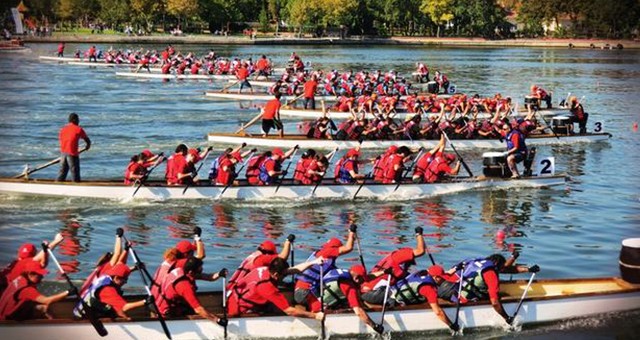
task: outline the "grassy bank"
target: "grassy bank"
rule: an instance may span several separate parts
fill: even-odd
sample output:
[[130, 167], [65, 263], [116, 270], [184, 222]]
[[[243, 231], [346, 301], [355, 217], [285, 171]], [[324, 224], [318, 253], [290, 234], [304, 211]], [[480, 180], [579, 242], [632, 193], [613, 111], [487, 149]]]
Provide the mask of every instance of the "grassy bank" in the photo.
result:
[[167, 35], [133, 36], [118, 34], [88, 34], [66, 33], [56, 33], [50, 37], [25, 37], [24, 40], [28, 43], [52, 43], [62, 41], [72, 43], [93, 43], [100, 44], [104, 43], [153, 44], [226, 44], [249, 45], [374, 45], [378, 44], [385, 45], [412, 45], [476, 47], [534, 47], [569, 48], [570, 44], [575, 48], [602, 48], [606, 46], [616, 47], [620, 44], [626, 49], [640, 49], [640, 41], [607, 39], [520, 39], [490, 40], [479, 38], [444, 38], [422, 37], [361, 38], [350, 38], [342, 40], [334, 38], [304, 38], [282, 37], [278, 38], [258, 36], [254, 41], [246, 36], [232, 36], [196, 35], [175, 36]]

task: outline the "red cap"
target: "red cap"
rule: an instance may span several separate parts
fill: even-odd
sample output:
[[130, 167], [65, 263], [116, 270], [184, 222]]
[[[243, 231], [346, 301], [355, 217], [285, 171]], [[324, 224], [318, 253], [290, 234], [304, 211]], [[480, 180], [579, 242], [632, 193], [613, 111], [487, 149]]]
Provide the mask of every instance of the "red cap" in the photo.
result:
[[18, 257], [19, 259], [23, 259], [33, 257], [36, 255], [36, 248], [33, 244], [29, 243], [24, 243], [19, 249], [18, 253]]
[[35, 273], [45, 276], [48, 272], [48, 271], [42, 267], [40, 263], [36, 261], [28, 261], [25, 265], [23, 271], [23, 273]]
[[444, 270], [441, 266], [437, 265], [432, 265], [434, 266], [429, 267], [427, 271], [428, 271], [429, 275], [435, 278], [436, 277], [442, 277], [444, 274]]
[[325, 246], [328, 247], [334, 248], [337, 247], [341, 247], [343, 244], [340, 239], [333, 237], [335, 238], [332, 238], [328, 241], [326, 242]]
[[284, 155], [284, 152], [279, 148], [274, 148], [272, 151], [272, 155], [277, 155], [281, 157], [285, 156]]
[[107, 275], [112, 276], [116, 276], [124, 278], [127, 278], [131, 272], [130, 268], [125, 264], [121, 263], [118, 263], [107, 272]]
[[242, 160], [241, 154], [239, 152], [235, 152], [230, 155], [237, 160], [239, 162], [243, 161]]
[[387, 150], [387, 153], [391, 154], [396, 152], [398, 148], [398, 146], [394, 145], [390, 146]]
[[366, 276], [366, 271], [363, 265], [353, 265], [350, 269], [351, 272], [357, 276], [362, 276], [362, 277]]
[[448, 153], [444, 153], [443, 156], [447, 162], [453, 162], [455, 160], [456, 156], [453, 154]]
[[266, 240], [260, 244], [259, 249], [266, 253], [275, 254], [276, 252], [276, 248], [275, 244], [271, 241], [270, 240]]
[[355, 149], [351, 149], [347, 152], [346, 156], [349, 157], [359, 156], [360, 154], [361, 153], [357, 150]]
[[195, 251], [197, 248], [194, 244], [189, 241], [185, 240], [178, 242], [175, 247], [180, 253], [185, 254], [189, 253], [191, 251]]
[[199, 161], [200, 160], [200, 156], [198, 150], [196, 149], [189, 149], [188, 154], [192, 155], [194, 163]]
[[154, 156], [154, 154], [148, 149], [146, 149], [142, 151], [141, 154], [148, 158], [150, 158]]

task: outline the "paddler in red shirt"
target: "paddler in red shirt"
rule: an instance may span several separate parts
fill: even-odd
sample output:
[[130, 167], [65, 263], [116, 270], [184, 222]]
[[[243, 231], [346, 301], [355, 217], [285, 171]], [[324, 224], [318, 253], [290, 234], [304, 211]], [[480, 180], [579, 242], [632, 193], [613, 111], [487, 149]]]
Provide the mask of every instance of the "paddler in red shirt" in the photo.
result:
[[[31, 243], [26, 243], [21, 245], [17, 254], [17, 258], [0, 271], [0, 294], [7, 287], [8, 283], [14, 280], [23, 273], [26, 265], [32, 262], [38, 262], [42, 268], [46, 268], [48, 261], [48, 253], [43, 250], [37, 251], [36, 247]], [[52, 250], [60, 244], [64, 239], [61, 233], [57, 233], [52, 241], [47, 243], [48, 248]]]
[[228, 304], [228, 313], [229, 317], [235, 317], [243, 314], [252, 313], [263, 313], [268, 311], [272, 305], [289, 316], [322, 320], [325, 314], [321, 312], [317, 313], [304, 311], [291, 306], [284, 295], [280, 291], [277, 286], [287, 275], [299, 273], [314, 264], [322, 262], [320, 258], [315, 262], [306, 262], [290, 268], [287, 262], [280, 258], [276, 258], [267, 266], [255, 268], [246, 276], [238, 281], [236, 285], [230, 293]]
[[443, 134], [441, 134], [439, 143], [430, 151], [424, 154], [417, 160], [413, 170], [412, 181], [415, 183], [424, 183], [429, 175], [429, 168], [434, 159], [434, 155], [441, 153], [444, 149], [446, 145], [445, 139]]
[[278, 130], [280, 138], [283, 138], [284, 134], [283, 125], [280, 120], [280, 115], [281, 101], [280, 103], [281, 93], [275, 93], [275, 98], [267, 102], [263, 110], [262, 119], [262, 126], [263, 138], [268, 137], [269, 132], [272, 128]]
[[292, 245], [292, 243], [295, 239], [295, 235], [289, 234], [279, 254], [275, 245], [271, 240], [266, 240], [260, 244], [256, 251], [251, 254], [246, 258], [245, 258], [229, 280], [227, 287], [230, 291], [236, 283], [256, 268], [261, 267], [268, 267], [275, 258], [280, 258], [287, 261]]
[[[162, 293], [155, 297], [159, 313], [166, 317], [182, 317], [189, 315], [197, 314], [201, 317], [217, 323], [222, 326], [226, 326], [228, 321], [206, 310], [202, 305], [196, 294], [197, 287], [195, 282], [196, 278], [202, 273], [203, 265], [202, 259], [191, 257], [186, 260], [184, 267], [178, 267], [174, 269], [165, 276], [164, 280], [157, 282], [162, 289]], [[228, 269], [222, 269], [215, 277], [216, 281], [219, 277], [225, 277]]]
[[57, 57], [61, 57], [60, 58], [64, 57], [65, 42], [60, 42], [57, 48]]
[[[485, 258], [473, 258], [464, 260], [452, 268], [447, 272], [446, 281], [442, 283], [441, 287], [438, 291], [438, 296], [445, 300], [450, 300], [456, 302], [459, 298], [462, 305], [472, 301], [484, 300], [489, 299], [494, 309], [499, 315], [503, 317], [508, 324], [512, 324], [513, 318], [506, 313], [501, 303], [499, 294], [500, 288], [499, 273], [509, 273], [513, 274], [529, 272], [536, 273], [540, 271], [540, 267], [537, 264], [530, 267], [522, 265], [515, 265], [515, 261], [520, 254], [516, 252], [507, 260], [500, 254], [494, 254]], [[458, 297], [459, 279], [460, 270], [462, 270], [462, 276], [464, 283], [460, 297]]]
[[[128, 302], [123, 298], [122, 288], [127, 282], [131, 271], [127, 265], [119, 262], [104, 275], [95, 279], [81, 297], [88, 307], [91, 308], [98, 317], [122, 318], [129, 320], [131, 318], [125, 313], [132, 309], [142, 307], [146, 304], [150, 303], [150, 300], [141, 300], [134, 302]], [[83, 314], [82, 309], [84, 308], [82, 303], [78, 302], [73, 312], [76, 317], [81, 317]]]
[[12, 320], [21, 321], [43, 317], [52, 318], [47, 312], [50, 305], [64, 299], [68, 296], [72, 296], [77, 294], [77, 289], [72, 289], [50, 296], [44, 296], [37, 290], [37, 286], [48, 272], [37, 261], [29, 261], [24, 267], [20, 275], [10, 282], [7, 288], [0, 297], [0, 321], [7, 320]]
[[57, 181], [65, 181], [69, 171], [71, 171], [73, 179], [73, 182], [80, 182], [80, 163], [78, 145], [79, 140], [83, 139], [86, 145], [84, 150], [89, 150], [91, 145], [91, 141], [85, 132], [84, 129], [79, 126], [79, 116], [75, 113], [71, 113], [68, 118], [69, 123], [62, 128], [59, 133], [60, 153], [61, 151], [60, 162], [61, 166], [58, 174]]
[[425, 252], [425, 246], [422, 227], [415, 227], [416, 248], [405, 247], [392, 252], [377, 263], [371, 271], [372, 275], [377, 276], [380, 271], [391, 272], [391, 280], [387, 282], [388, 275], [379, 276], [375, 279], [366, 282], [361, 285], [362, 298], [365, 302], [376, 305], [381, 305], [384, 300], [385, 291], [387, 285], [395, 285], [398, 281], [409, 275], [409, 267], [415, 264], [415, 258], [422, 256]]

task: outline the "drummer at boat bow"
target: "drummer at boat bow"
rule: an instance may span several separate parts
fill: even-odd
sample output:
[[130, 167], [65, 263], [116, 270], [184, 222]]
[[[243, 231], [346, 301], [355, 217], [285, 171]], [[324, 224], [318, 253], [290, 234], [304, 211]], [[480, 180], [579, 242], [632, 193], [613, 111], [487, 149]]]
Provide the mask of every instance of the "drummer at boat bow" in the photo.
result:
[[306, 262], [290, 268], [287, 262], [280, 258], [275, 258], [268, 266], [260, 267], [254, 269], [243, 278], [239, 280], [229, 295], [228, 306], [229, 310], [228, 313], [229, 317], [233, 317], [248, 313], [259, 313], [268, 312], [272, 305], [289, 316], [309, 318], [319, 320], [324, 319], [324, 313], [321, 312], [317, 313], [304, 311], [291, 306], [285, 297], [280, 291], [277, 286], [283, 279], [286, 275], [300, 273], [312, 265], [323, 262], [321, 257], [311, 262]]
[[528, 96], [533, 102], [528, 104], [527, 106], [529, 110], [537, 110], [541, 108], [541, 104], [543, 101], [546, 102], [546, 108], [551, 110], [552, 106], [552, 97], [547, 91], [540, 87], [536, 85], [531, 85], [530, 95]]
[[422, 227], [415, 227], [416, 248], [405, 247], [394, 251], [379, 261], [373, 268], [370, 273], [375, 276], [376, 272], [382, 272], [387, 271], [390, 275], [390, 281], [388, 281], [388, 275], [379, 276], [375, 279], [366, 282], [361, 285], [362, 299], [369, 304], [379, 305], [383, 304], [386, 287], [389, 285], [393, 286], [400, 280], [409, 275], [409, 267], [415, 264], [415, 258], [422, 256], [425, 252], [425, 246]]
[[[442, 283], [438, 291], [438, 296], [443, 299], [456, 302], [459, 298], [462, 305], [472, 301], [484, 300], [489, 299], [495, 311], [509, 324], [513, 323], [513, 318], [506, 313], [500, 300], [499, 291], [499, 273], [510, 273], [514, 274], [527, 272], [536, 273], [540, 270], [539, 265], [534, 265], [530, 267], [519, 265], [515, 265], [515, 261], [520, 254], [516, 252], [507, 260], [500, 254], [494, 254], [485, 258], [475, 258], [467, 259], [459, 263], [447, 272], [446, 281]], [[462, 290], [459, 297], [458, 293], [460, 274], [462, 270]]]
[[578, 123], [579, 127], [579, 134], [586, 134], [586, 125], [588, 120], [589, 114], [585, 112], [582, 104], [578, 100], [576, 96], [571, 96], [569, 100], [572, 124], [569, 125], [570, 131], [573, 134], [573, 123]]
[[78, 145], [79, 140], [83, 139], [86, 145], [84, 150], [89, 150], [91, 146], [91, 141], [84, 130], [84, 129], [79, 126], [79, 116], [75, 113], [71, 113], [68, 118], [69, 123], [62, 128], [59, 133], [59, 138], [61, 155], [60, 162], [61, 166], [58, 174], [57, 181], [65, 181], [69, 171], [71, 171], [72, 179], [75, 182], [80, 182], [81, 178], [80, 173], [80, 163]]
[[[530, 167], [533, 159], [529, 159], [530, 154], [526, 146], [524, 134], [520, 131], [519, 127], [513, 128], [511, 124], [508, 121], [503, 124], [503, 136], [506, 140], [507, 146], [507, 150], [505, 154], [509, 168], [512, 174], [511, 178], [515, 179], [520, 178], [516, 164], [526, 160], [525, 167], [525, 176], [530, 176], [531, 172]], [[531, 154], [534, 155], [533, 151]]]
[[345, 246], [338, 238], [332, 238], [324, 244], [320, 250], [316, 251], [310, 255], [307, 261], [314, 261], [320, 258], [324, 259], [321, 264], [316, 264], [308, 268], [298, 276], [295, 284], [294, 297], [296, 304], [309, 307], [318, 302], [318, 296], [317, 291], [314, 292], [314, 288], [319, 286], [321, 272], [326, 273], [337, 268], [335, 263], [338, 257], [350, 253], [353, 249], [355, 233], [357, 232], [357, 226], [353, 223], [349, 228], [349, 232]]
[[47, 312], [50, 305], [64, 299], [68, 296], [73, 296], [78, 294], [77, 289], [72, 289], [50, 296], [44, 296], [36, 288], [48, 271], [35, 261], [29, 261], [26, 265], [22, 267], [22, 271], [19, 276], [9, 282], [9, 285], [0, 297], [0, 321], [5, 320], [14, 320], [19, 321], [37, 318], [44, 316], [50, 318]]
[[271, 240], [266, 240], [260, 244], [256, 251], [251, 254], [246, 258], [245, 258], [229, 280], [227, 287], [227, 289], [231, 290], [239, 280], [243, 278], [253, 270], [259, 267], [268, 267], [275, 258], [280, 258], [287, 261], [292, 247], [292, 243], [295, 239], [295, 235], [289, 234], [280, 253], [277, 253], [276, 245]]

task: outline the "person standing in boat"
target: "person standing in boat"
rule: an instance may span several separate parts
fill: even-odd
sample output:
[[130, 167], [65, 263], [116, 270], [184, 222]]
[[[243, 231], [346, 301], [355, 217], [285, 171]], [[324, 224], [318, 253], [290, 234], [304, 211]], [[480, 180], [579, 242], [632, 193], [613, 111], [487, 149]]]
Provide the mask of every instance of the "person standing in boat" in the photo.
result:
[[447, 94], [449, 93], [449, 89], [450, 83], [447, 77], [439, 71], [435, 71], [434, 81], [438, 84], [438, 88], [443, 90], [444, 93]]
[[304, 83], [303, 88], [304, 86], [304, 107], [305, 111], [308, 107], [312, 110], [316, 110], [315, 101], [315, 93], [318, 86], [317, 77], [313, 74], [310, 79]]
[[60, 42], [57, 48], [57, 57], [62, 58], [64, 57], [65, 42]]
[[376, 279], [368, 281], [361, 285], [362, 299], [369, 304], [379, 305], [383, 304], [386, 287], [389, 285], [393, 286], [400, 280], [409, 275], [409, 267], [415, 264], [415, 258], [422, 256], [425, 252], [425, 245], [422, 227], [415, 227], [416, 248], [405, 247], [394, 251], [379, 261], [371, 271], [371, 275], [377, 272], [386, 271], [391, 273], [391, 281], [387, 281], [388, 275], [378, 276]]
[[445, 280], [445, 273], [443, 268], [438, 265], [434, 265], [425, 270], [420, 270], [410, 274], [405, 278], [398, 280], [394, 288], [395, 292], [394, 299], [399, 305], [410, 305], [428, 303], [435, 315], [453, 331], [456, 332], [460, 329], [459, 324], [453, 323], [439, 305], [438, 300], [438, 288]]
[[274, 99], [267, 102], [263, 110], [262, 119], [262, 126], [263, 138], [268, 137], [269, 132], [272, 128], [278, 130], [280, 138], [283, 138], [284, 134], [283, 125], [280, 120], [280, 115], [281, 101], [280, 103], [281, 94], [278, 92], [274, 94]]
[[36, 261], [29, 261], [24, 267], [19, 276], [9, 282], [9, 285], [0, 297], [0, 321], [7, 320], [21, 321], [44, 317], [50, 317], [47, 312], [49, 306], [64, 299], [69, 296], [73, 296], [79, 294], [75, 288], [55, 294], [51, 296], [45, 296], [38, 291], [37, 286], [48, 272]]
[[292, 243], [295, 239], [295, 235], [289, 234], [280, 253], [277, 253], [276, 245], [272, 241], [268, 240], [263, 241], [259, 246], [257, 250], [244, 259], [229, 280], [226, 289], [231, 290], [236, 283], [256, 268], [261, 267], [268, 267], [275, 258], [280, 258], [287, 261], [292, 245]]
[[239, 88], [238, 93], [241, 93], [244, 87], [250, 88], [249, 89], [251, 94], [253, 94], [253, 89], [248, 79], [250, 74], [248, 68], [248, 66], [246, 62], [242, 62], [241, 66], [237, 69], [235, 73], [237, 78], [240, 83], [240, 87]]
[[528, 109], [536, 109], [536, 110], [541, 108], [541, 104], [543, 101], [546, 102], [546, 108], [551, 110], [552, 106], [552, 97], [547, 91], [540, 87], [536, 85], [532, 85], [531, 87], [529, 96], [536, 101], [535, 107], [533, 108], [529, 104]]
[[[126, 312], [133, 309], [142, 307], [146, 304], [152, 303], [149, 299], [132, 302], [128, 302], [123, 298], [122, 287], [127, 283], [131, 270], [126, 264], [118, 263], [103, 275], [94, 280], [84, 294], [81, 295], [81, 299], [85, 302], [87, 307], [92, 309], [98, 317], [121, 318], [128, 320], [130, 319]], [[84, 305], [79, 301], [73, 311], [74, 315], [78, 318], [82, 318]]]
[[[569, 101], [570, 103], [570, 111], [572, 115], [572, 123], [578, 123], [579, 127], [579, 134], [586, 134], [586, 125], [588, 120], [589, 114], [584, 111], [582, 104], [578, 102], [577, 96], [571, 96]], [[572, 133], [573, 131], [573, 124], [569, 125]]]
[[[319, 294], [323, 294], [324, 305], [328, 309], [335, 310], [347, 308], [351, 308], [360, 320], [380, 334], [384, 333], [384, 328], [382, 324], [376, 324], [364, 309], [360, 292], [360, 285], [365, 282], [367, 275], [365, 268], [361, 265], [353, 265], [349, 270], [336, 268], [328, 271], [323, 277], [324, 283], [324, 291], [319, 293], [319, 287], [315, 287]], [[317, 300], [310, 305], [311, 312], [317, 312], [321, 310], [321, 302]]]
[[360, 154], [358, 148], [354, 148], [349, 150], [338, 162], [336, 166], [335, 179], [338, 183], [347, 184], [352, 184], [364, 179], [365, 179], [365, 175], [358, 173], [358, 158]]
[[[509, 273], [513, 274], [529, 272], [536, 273], [540, 271], [540, 267], [537, 264], [530, 267], [521, 265], [515, 265], [515, 261], [520, 254], [516, 252], [507, 260], [500, 254], [494, 254], [485, 258], [473, 258], [464, 260], [452, 268], [447, 272], [446, 281], [441, 284], [438, 290], [438, 297], [455, 302], [459, 299], [461, 304], [465, 304], [471, 301], [485, 300], [489, 299], [494, 310], [510, 325], [513, 321], [513, 317], [509, 316], [504, 309], [500, 300], [499, 291], [499, 273]], [[458, 296], [459, 282], [459, 271], [462, 270], [463, 287], [460, 296]]]
[[[165, 317], [181, 317], [196, 314], [203, 318], [210, 320], [224, 327], [228, 323], [227, 319], [218, 316], [206, 310], [202, 305], [196, 294], [197, 287], [195, 281], [198, 276], [202, 275], [203, 263], [201, 259], [194, 257], [189, 257], [186, 261], [184, 267], [178, 267], [172, 270], [166, 275], [162, 281], [156, 282], [161, 288], [162, 293], [154, 296], [159, 313]], [[210, 278], [214, 281], [221, 277], [225, 277], [228, 270], [224, 268]]]
[[273, 306], [280, 310], [289, 316], [307, 318], [319, 320], [324, 319], [324, 313], [321, 312], [317, 313], [304, 311], [291, 306], [284, 295], [280, 291], [277, 286], [287, 275], [300, 273], [310, 266], [321, 262], [321, 257], [314, 262], [306, 262], [290, 268], [288, 263], [284, 260], [280, 258], [276, 258], [267, 266], [259, 267], [254, 269], [244, 277], [238, 281], [231, 291], [228, 300], [228, 313], [229, 317], [234, 317], [249, 313], [262, 313], [266, 312]]
[[58, 174], [57, 181], [65, 181], [69, 170], [71, 173], [73, 182], [81, 182], [80, 169], [80, 163], [78, 145], [79, 140], [83, 139], [85, 143], [85, 150], [90, 150], [91, 142], [84, 129], [79, 126], [79, 116], [75, 113], [71, 113], [68, 118], [68, 124], [61, 129], [59, 133], [60, 153], [61, 151], [60, 162], [61, 166]]

